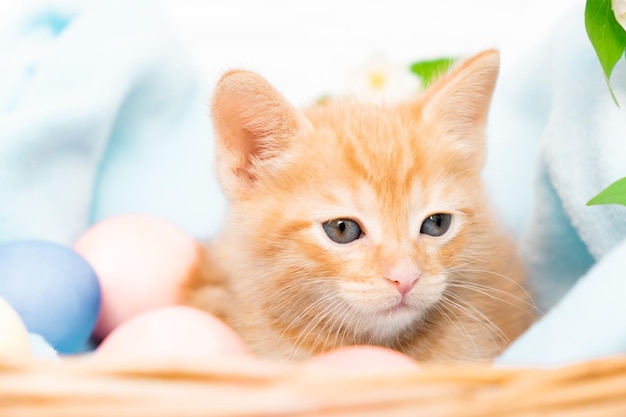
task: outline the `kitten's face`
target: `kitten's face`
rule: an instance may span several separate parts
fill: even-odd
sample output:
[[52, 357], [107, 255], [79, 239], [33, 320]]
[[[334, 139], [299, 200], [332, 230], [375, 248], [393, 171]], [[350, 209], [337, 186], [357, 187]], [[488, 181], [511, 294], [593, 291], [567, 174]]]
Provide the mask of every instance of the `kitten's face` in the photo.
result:
[[497, 70], [497, 54], [492, 52], [459, 69], [414, 103], [380, 106], [346, 102], [332, 103], [301, 113], [294, 110], [258, 76], [242, 72], [230, 73], [231, 84], [226, 76], [214, 102], [214, 116], [220, 144], [220, 178], [232, 204], [224, 232], [240, 251], [233, 285], [238, 293], [259, 304], [269, 323], [295, 344], [319, 344], [329, 347], [346, 342], [392, 344], [405, 329], [417, 329], [431, 308], [437, 308], [455, 268], [461, 268], [484, 250], [484, 229], [490, 227], [484, 212], [480, 173], [483, 157], [482, 129]]

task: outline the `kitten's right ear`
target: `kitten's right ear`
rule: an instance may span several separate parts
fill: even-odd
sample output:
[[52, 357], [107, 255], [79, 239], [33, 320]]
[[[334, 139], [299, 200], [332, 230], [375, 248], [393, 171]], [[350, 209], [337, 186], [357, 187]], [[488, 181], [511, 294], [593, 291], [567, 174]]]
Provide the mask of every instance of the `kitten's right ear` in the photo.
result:
[[223, 75], [216, 87], [213, 98], [211, 110], [216, 137], [216, 148], [218, 175], [225, 193], [230, 198], [244, 197], [263, 172], [270, 172], [281, 153], [289, 146], [290, 140], [297, 133], [305, 117], [295, 109], [262, 77], [252, 72], [240, 70], [234, 70]]

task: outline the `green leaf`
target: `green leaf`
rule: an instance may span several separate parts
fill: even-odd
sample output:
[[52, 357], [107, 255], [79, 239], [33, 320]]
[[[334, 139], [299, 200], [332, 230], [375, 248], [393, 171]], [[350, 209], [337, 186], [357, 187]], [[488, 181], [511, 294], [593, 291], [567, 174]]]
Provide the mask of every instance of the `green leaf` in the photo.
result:
[[615, 17], [611, 4], [611, 0], [587, 0], [585, 11], [585, 25], [588, 36], [595, 50], [604, 72], [608, 87], [615, 102], [617, 103], [616, 99], [610, 84], [610, 78], [613, 70], [616, 64], [623, 55], [626, 49], [626, 31], [620, 26]]
[[417, 62], [411, 65], [411, 71], [421, 78], [424, 88], [428, 87], [436, 78], [447, 71], [454, 63], [457, 59], [449, 58], [441, 58], [437, 59]]
[[624, 177], [611, 184], [588, 202], [587, 205], [618, 204], [626, 206], [626, 177]]

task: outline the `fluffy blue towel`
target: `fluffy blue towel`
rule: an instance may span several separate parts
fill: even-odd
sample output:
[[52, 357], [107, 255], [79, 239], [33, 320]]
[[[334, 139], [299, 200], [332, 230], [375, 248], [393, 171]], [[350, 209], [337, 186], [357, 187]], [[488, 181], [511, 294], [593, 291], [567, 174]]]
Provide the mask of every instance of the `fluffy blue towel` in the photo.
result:
[[35, 358], [39, 359], [54, 360], [59, 360], [59, 355], [55, 350], [41, 335], [33, 333], [29, 333], [29, 340], [31, 355]]
[[196, 237], [207, 238], [217, 227], [224, 204], [212, 171], [211, 133], [208, 112], [206, 87], [153, 2], [112, 0], [91, 2], [51, 1], [27, 14], [0, 39], [0, 242], [34, 237], [69, 245], [92, 223], [102, 218], [129, 212], [152, 214], [170, 220]]
[[[519, 123], [493, 130], [501, 134], [518, 129], [537, 134], [523, 139], [531, 143], [539, 139], [539, 160], [537, 164], [535, 207], [523, 234], [522, 249], [538, 304], [547, 314], [499, 358], [500, 364], [558, 364], [626, 352], [626, 207], [613, 205], [587, 207], [586, 202], [612, 182], [626, 175], [626, 63], [621, 59], [611, 80], [621, 106], [621, 111], [610, 97], [599, 62], [585, 33], [582, 9], [577, 9], [562, 24], [552, 38], [537, 50], [536, 71], [523, 71], [524, 76], [516, 79], [520, 91], [525, 91], [526, 96], [515, 97]], [[519, 103], [530, 100], [537, 106], [521, 112]], [[530, 120], [530, 131], [522, 125]]]

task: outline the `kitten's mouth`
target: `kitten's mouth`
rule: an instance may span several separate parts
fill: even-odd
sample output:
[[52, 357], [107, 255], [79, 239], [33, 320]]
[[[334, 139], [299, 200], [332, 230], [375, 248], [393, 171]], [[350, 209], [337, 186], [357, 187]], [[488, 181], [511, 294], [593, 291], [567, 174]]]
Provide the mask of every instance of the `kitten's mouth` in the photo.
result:
[[396, 305], [386, 309], [382, 312], [385, 314], [397, 314], [397, 313], [406, 311], [412, 308], [410, 306], [406, 301], [404, 297], [396, 304]]

